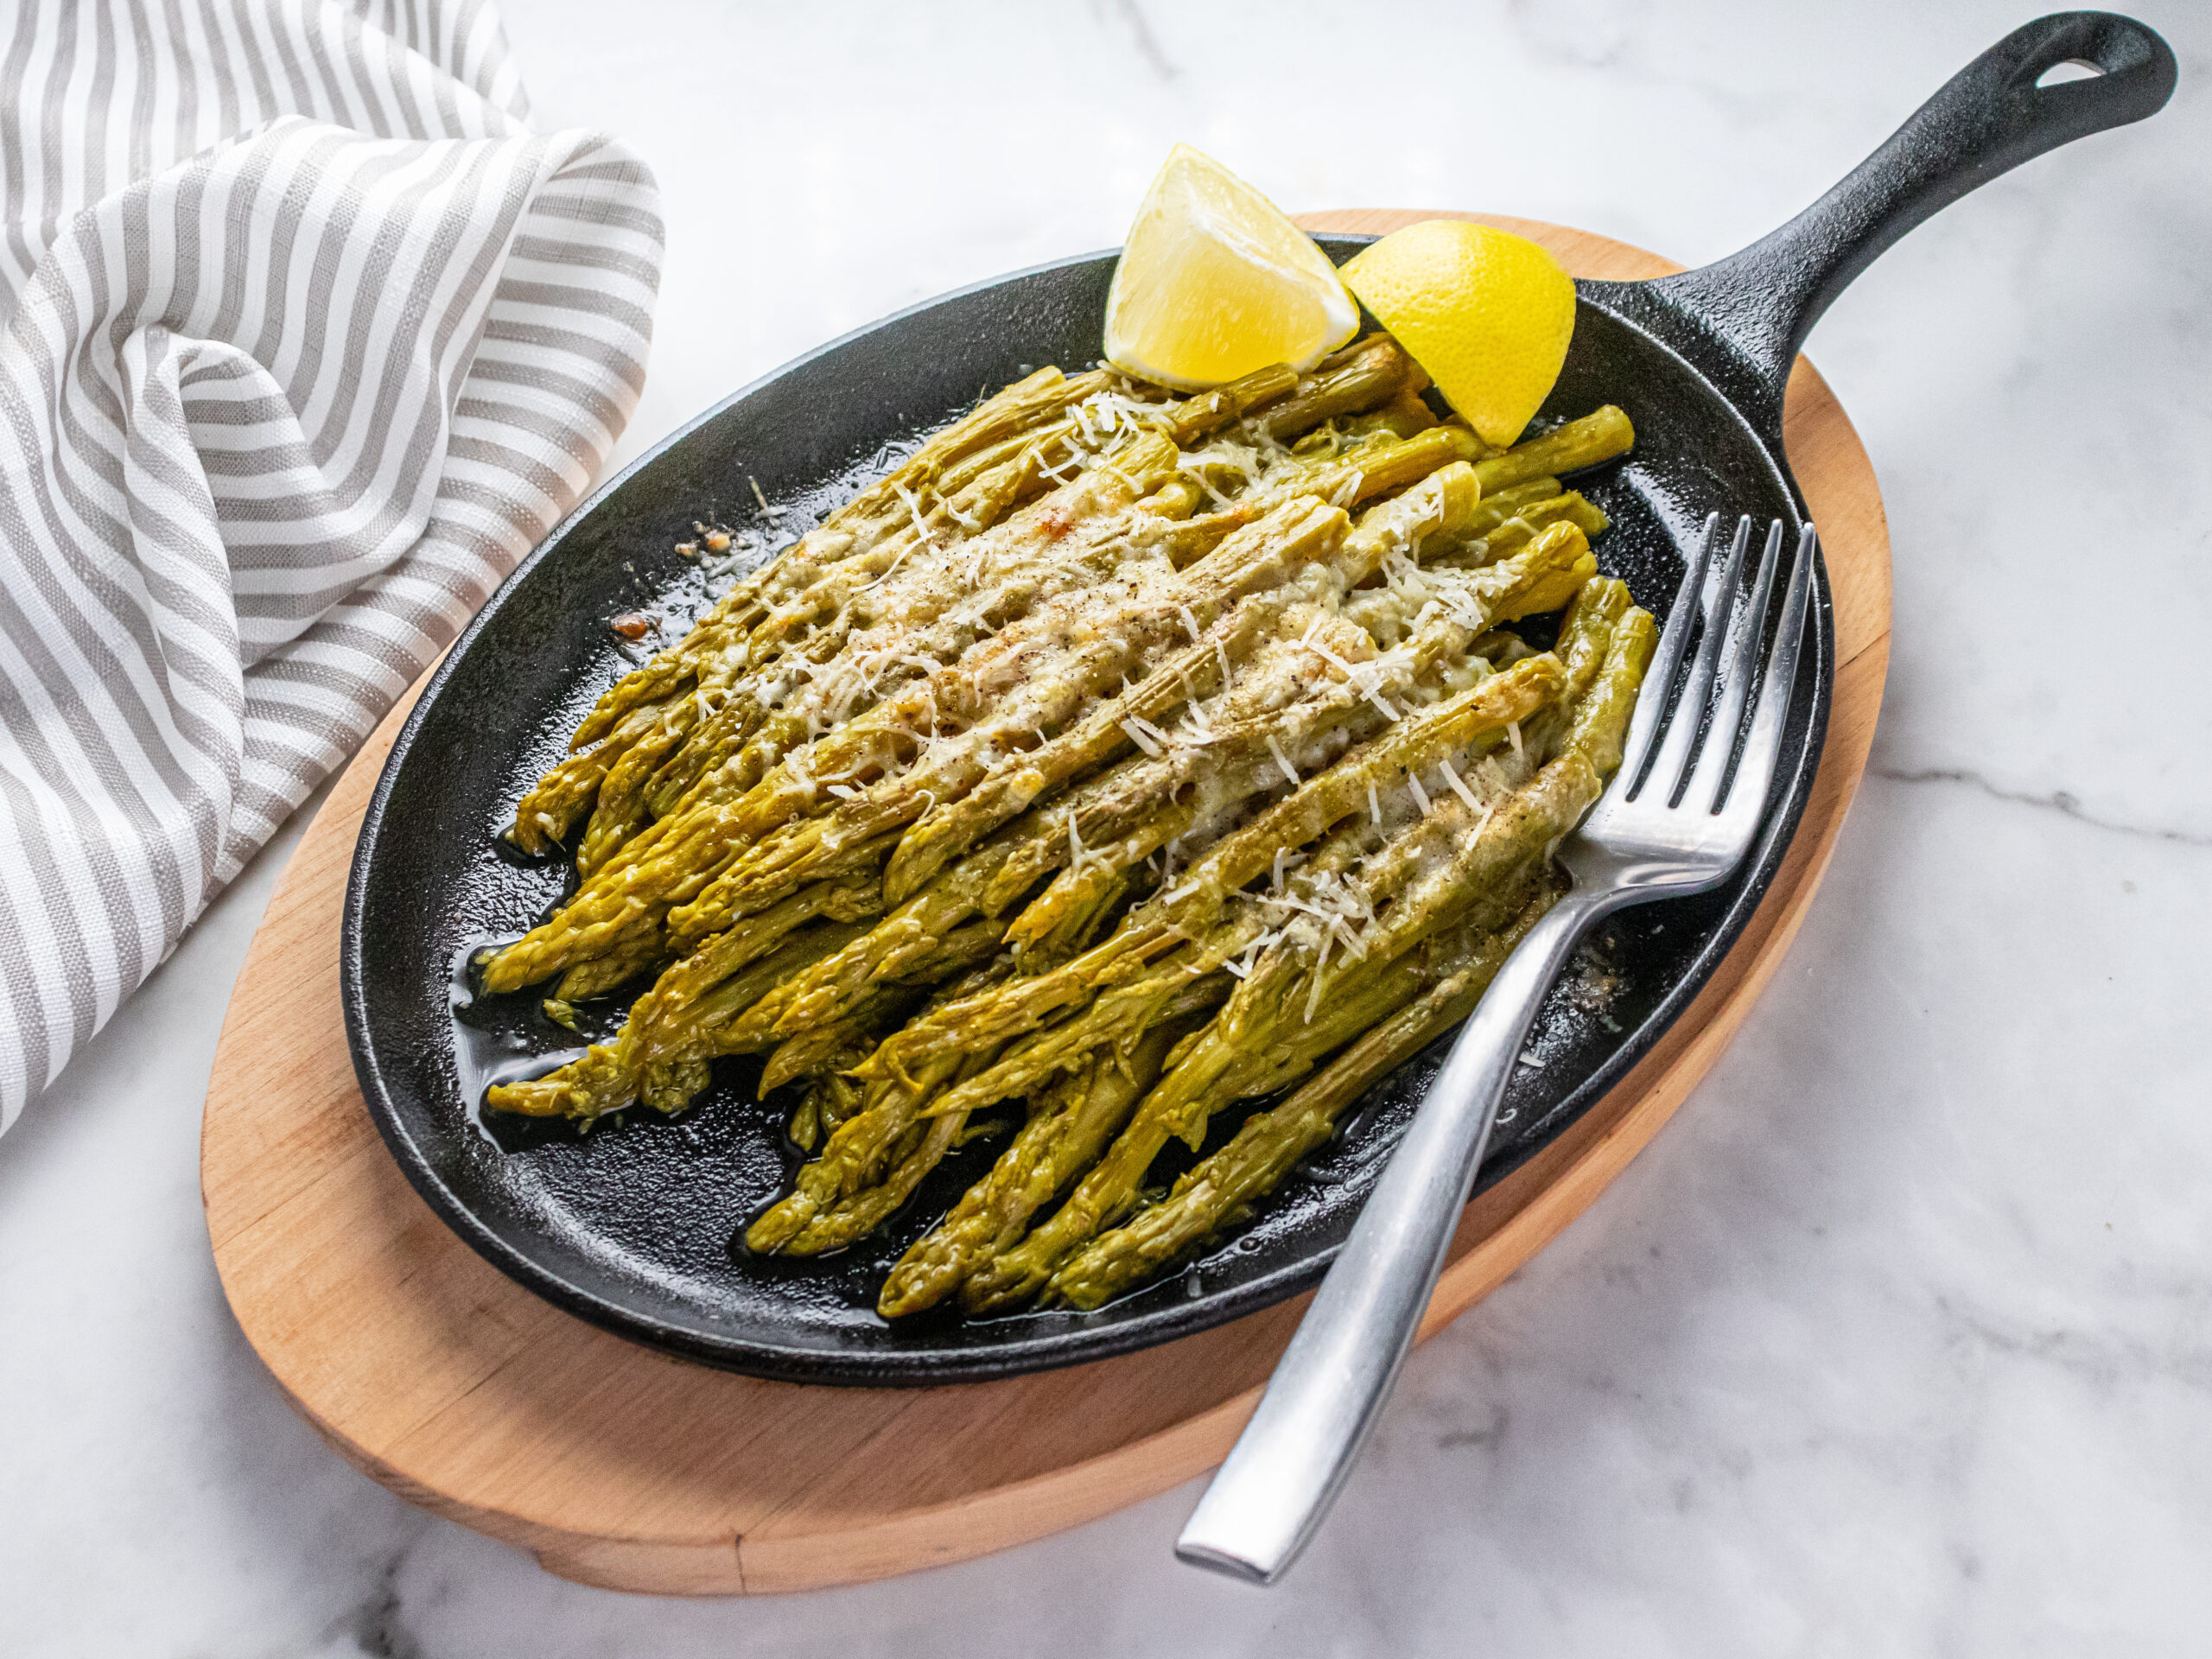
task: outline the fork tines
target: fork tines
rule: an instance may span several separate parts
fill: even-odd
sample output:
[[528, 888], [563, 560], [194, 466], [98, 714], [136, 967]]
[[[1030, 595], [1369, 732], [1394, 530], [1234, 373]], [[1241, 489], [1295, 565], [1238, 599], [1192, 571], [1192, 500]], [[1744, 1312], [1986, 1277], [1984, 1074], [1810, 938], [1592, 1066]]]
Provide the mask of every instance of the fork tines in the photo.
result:
[[[1717, 561], [1721, 520], [1710, 514], [1646, 673], [1645, 686], [1625, 746], [1621, 776], [1630, 785], [1624, 799], [1662, 808], [1683, 806], [1733, 818], [1742, 810], [1756, 819], [1772, 776], [1796, 677], [1818, 542], [1815, 526], [1804, 525], [1793, 558], [1770, 654], [1763, 651], [1785, 529], [1778, 518], [1769, 528], [1748, 598], [1743, 583], [1752, 528], [1750, 516], [1738, 518], [1725, 561]], [[1756, 799], [1729, 799], [1737, 776], [1760, 780]], [[1694, 630], [1700, 640], [1677, 696], [1675, 686]]]

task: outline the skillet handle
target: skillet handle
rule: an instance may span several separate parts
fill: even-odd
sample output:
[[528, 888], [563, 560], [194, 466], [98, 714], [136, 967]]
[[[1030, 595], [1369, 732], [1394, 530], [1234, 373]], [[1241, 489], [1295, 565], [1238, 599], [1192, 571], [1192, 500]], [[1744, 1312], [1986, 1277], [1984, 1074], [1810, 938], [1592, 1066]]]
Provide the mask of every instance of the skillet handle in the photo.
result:
[[[2139, 21], [2107, 12], [2081, 11], [2044, 16], [2013, 31], [1949, 80], [1857, 168], [1796, 218], [1758, 242], [1711, 265], [1638, 286], [1660, 304], [1631, 307], [1701, 368], [1736, 383], [1723, 389], [1770, 414], [1777, 430], [1783, 387], [1802, 342], [1832, 301], [1883, 251], [1941, 208], [2027, 160], [2088, 134], [2145, 119], [2165, 105], [2177, 84], [2176, 56], [2161, 36]], [[2093, 76], [2037, 86], [2039, 76], [2065, 62], [2098, 70]]]

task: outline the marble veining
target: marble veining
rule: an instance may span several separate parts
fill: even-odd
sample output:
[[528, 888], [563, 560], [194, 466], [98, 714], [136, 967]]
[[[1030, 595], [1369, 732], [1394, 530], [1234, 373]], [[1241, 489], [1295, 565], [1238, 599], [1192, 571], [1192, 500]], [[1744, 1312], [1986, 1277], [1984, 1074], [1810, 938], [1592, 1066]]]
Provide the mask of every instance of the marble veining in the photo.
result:
[[[2076, 145], [1997, 181], [1904, 240], [1841, 299], [1809, 346], [1862, 433], [1885, 487], [1897, 560], [1891, 676], [1872, 768], [1798, 943], [1731, 1050], [1653, 1147], [1544, 1255], [1419, 1354], [1327, 1531], [1287, 1584], [1265, 1595], [1177, 1567], [1167, 1549], [1195, 1488], [1004, 1555], [874, 1586], [755, 1602], [653, 1602], [562, 1584], [518, 1552], [416, 1511], [347, 1469], [283, 1402], [229, 1319], [211, 1268], [196, 1186], [197, 1116], [228, 988], [298, 826], [279, 839], [0, 1146], [0, 1652], [10, 1655], [529, 1656], [1049, 1652], [1091, 1655], [2186, 1655], [2203, 1652], [2212, 1601], [2212, 1071], [2202, 1033], [2212, 995], [2212, 710], [2201, 644], [2212, 605], [2212, 29], [2200, 7], [2145, 4], [2182, 55], [2182, 91], [2157, 122]], [[1934, 86], [2031, 7], [1530, 0], [1419, 10], [1150, 3], [728, 5], [718, 0], [506, 0], [506, 22], [543, 124], [606, 125], [654, 163], [668, 194], [669, 262], [652, 373], [624, 459], [735, 385], [840, 330], [955, 284], [1116, 239], [1161, 152], [1179, 137], [1207, 147], [1291, 207], [1468, 205], [1575, 223], [1697, 262], [1762, 234], [1842, 174]]]
[[1879, 764], [1870, 766], [1870, 774], [1893, 783], [1907, 785], [1956, 785], [1976, 790], [1995, 800], [2055, 811], [2076, 822], [2107, 830], [2195, 846], [2212, 846], [2212, 832], [2118, 822], [2088, 812], [2076, 795], [2063, 788], [2041, 795], [2001, 787], [1976, 771], [1957, 767], [1929, 767], [1910, 770]]

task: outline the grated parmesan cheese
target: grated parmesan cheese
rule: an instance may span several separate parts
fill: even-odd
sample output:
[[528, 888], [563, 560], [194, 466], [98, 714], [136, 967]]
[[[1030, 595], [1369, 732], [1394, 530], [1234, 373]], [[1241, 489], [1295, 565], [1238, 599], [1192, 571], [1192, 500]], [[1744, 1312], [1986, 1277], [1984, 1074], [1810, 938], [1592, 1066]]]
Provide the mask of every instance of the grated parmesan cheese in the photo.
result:
[[1155, 742], [1146, 724], [1134, 716], [1122, 718], [1119, 724], [1120, 728], [1149, 759], [1160, 759], [1165, 750], [1161, 745]]
[[1459, 797], [1471, 811], [1480, 813], [1484, 808], [1448, 757], [1440, 761], [1440, 770], [1450, 785]]
[[1065, 485], [1074, 477], [1081, 474], [1084, 466], [1084, 456], [1071, 443], [1068, 457], [1057, 467], [1046, 464], [1039, 455], [1037, 470], [1043, 475], [1052, 478], [1055, 482]]
[[1382, 695], [1379, 680], [1371, 664], [1353, 664], [1312, 637], [1320, 624], [1317, 617], [1297, 643], [1318, 655], [1343, 673], [1345, 677], [1386, 719], [1395, 721], [1401, 717], [1400, 713]]
[[1324, 971], [1332, 936], [1324, 934], [1303, 1014], [1303, 1023], [1310, 1025], [1319, 1003], [1325, 982]]

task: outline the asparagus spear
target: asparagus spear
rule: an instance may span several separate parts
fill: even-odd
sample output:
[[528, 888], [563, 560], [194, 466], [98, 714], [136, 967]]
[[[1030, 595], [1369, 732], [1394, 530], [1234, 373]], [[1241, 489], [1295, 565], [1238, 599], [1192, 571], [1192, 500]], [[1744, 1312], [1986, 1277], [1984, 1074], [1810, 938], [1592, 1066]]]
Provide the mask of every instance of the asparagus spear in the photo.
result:
[[863, 1037], [853, 1041], [812, 1077], [787, 1126], [787, 1135], [803, 1151], [812, 1151], [823, 1135], [861, 1108], [861, 1089], [856, 1081], [843, 1074], [847, 1067], [864, 1056], [872, 1041]]
[[[760, 1093], [764, 1096], [786, 1083], [817, 1073], [835, 1062], [848, 1046], [865, 1037], [877, 1037], [898, 1023], [924, 1001], [916, 990], [987, 962], [995, 954], [1004, 927], [988, 920], [950, 931], [911, 963], [906, 975], [887, 976], [841, 1018], [790, 1036], [774, 1049], [760, 1080]], [[721, 1052], [740, 1052], [764, 1045], [741, 1033], [759, 1030], [759, 1020], [736, 1023], [710, 1041]], [[988, 980], [978, 978], [971, 988], [978, 990]]]
[[891, 912], [874, 930], [788, 983], [772, 1029], [777, 1035], [793, 1035], [842, 1015], [844, 1009], [879, 976], [896, 976], [904, 963], [932, 946], [940, 937], [976, 916], [982, 909], [982, 896], [1020, 842], [1018, 836], [987, 849]]
[[[966, 1113], [929, 1113], [904, 1131], [886, 1166], [872, 1179], [812, 1214], [804, 1227], [780, 1248], [785, 1254], [810, 1255], [842, 1247], [865, 1236], [899, 1207], [915, 1186], [966, 1132]], [[1160, 1020], [1132, 1044], [1127, 1056], [1101, 1057], [1097, 1067], [1125, 1075], [1124, 1085], [1132, 1096], [1142, 1090], [1135, 1079], [1148, 1068], [1156, 1075], [1157, 1063], [1151, 1057], [1155, 1047], [1161, 1053], [1208, 1004], [1210, 987], [1186, 986]], [[983, 1061], [971, 1056], [956, 1077], [956, 1084], [981, 1069]], [[1109, 1084], [1097, 1091], [1108, 1099], [1124, 1090]]]
[[[1440, 423], [1418, 394], [1406, 387], [1382, 407], [1365, 414], [1340, 417], [1335, 423], [1345, 438], [1356, 439], [1380, 430], [1401, 438], [1411, 437]], [[1488, 446], [1483, 446], [1483, 454], [1490, 453]]]
[[579, 877], [588, 878], [650, 818], [644, 796], [645, 788], [664, 760], [687, 740], [700, 720], [697, 699], [685, 696], [660, 706], [660, 717], [654, 728], [627, 747], [606, 771], [584, 835], [576, 849], [575, 859]]
[[1370, 409], [1408, 388], [1417, 391], [1427, 385], [1427, 378], [1391, 337], [1378, 333], [1357, 341], [1324, 364], [1302, 388], [1250, 419], [1254, 430], [1277, 441], [1296, 437], [1328, 419]]
[[662, 718], [662, 703], [654, 702], [626, 710], [604, 742], [582, 753], [571, 753], [547, 772], [519, 801], [507, 836], [524, 852], [543, 855], [565, 839], [577, 821], [590, 811], [605, 774], [632, 743], [656, 726]]
[[1634, 607], [1627, 610], [1613, 630], [1603, 660], [1587, 692], [1579, 701], [1567, 741], [1601, 774], [1609, 776], [1621, 763], [1627, 729], [1656, 640], [1656, 624], [1650, 613]]
[[563, 975], [555, 989], [555, 1000], [574, 1002], [605, 995], [632, 979], [666, 963], [658, 939], [645, 937], [628, 941], [604, 954], [571, 966]]
[[497, 1109], [532, 1116], [593, 1117], [621, 1108], [638, 1096], [647, 1067], [664, 1060], [705, 1058], [712, 1052], [711, 1035], [736, 1015], [757, 1004], [769, 990], [868, 930], [866, 920], [819, 922], [786, 936], [765, 955], [687, 1001], [685, 1018], [652, 1029], [656, 1022], [632, 1015], [612, 1040], [589, 1046], [583, 1056], [541, 1077], [496, 1085], [487, 1093], [486, 1103]]
[[1093, 1239], [1059, 1268], [1045, 1287], [1039, 1301], [1092, 1311], [1246, 1219], [1257, 1200], [1270, 1192], [1299, 1161], [1332, 1138], [1338, 1118], [1374, 1084], [1467, 1017], [1518, 941], [1556, 899], [1556, 888], [1542, 883], [1506, 930], [1484, 937], [1454, 971], [1368, 1032], [1279, 1105], [1252, 1115], [1227, 1144], [1185, 1173], [1165, 1199]]
[[[1500, 497], [1484, 499], [1485, 515], [1494, 515], [1488, 529], [1471, 533], [1459, 548], [1441, 555], [1435, 562], [1446, 568], [1473, 568], [1491, 563], [1523, 547], [1550, 524], [1560, 521], [1570, 522], [1592, 540], [1611, 524], [1603, 512], [1578, 493], [1554, 491], [1509, 506], [1506, 499], [1516, 493], [1511, 489]], [[1533, 485], [1518, 488], [1539, 489], [1554, 480], [1539, 480]]]
[[1197, 1010], [1187, 1020], [1163, 1022], [1145, 1031], [1124, 1055], [1099, 1056], [1056, 1079], [1033, 1099], [1029, 1118], [984, 1178], [969, 1189], [937, 1227], [912, 1246], [889, 1274], [879, 1297], [878, 1312], [893, 1318], [920, 1312], [954, 1294], [977, 1264], [1017, 1241], [1032, 1217], [1087, 1167], [1122, 1128], [1136, 1103], [1158, 1078], [1167, 1053], [1204, 1010]]
[[1475, 463], [1484, 493], [1491, 494], [1538, 477], [1560, 475], [1594, 466], [1627, 452], [1634, 443], [1633, 427], [1624, 411], [1607, 404], [1590, 415], [1564, 423], [1551, 431], [1515, 447], [1504, 454]]

